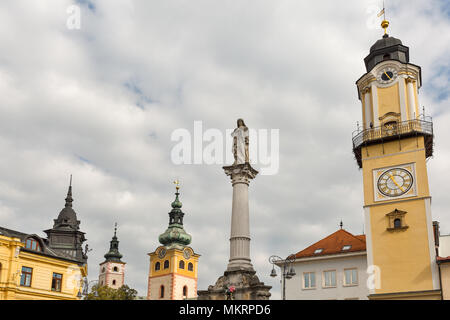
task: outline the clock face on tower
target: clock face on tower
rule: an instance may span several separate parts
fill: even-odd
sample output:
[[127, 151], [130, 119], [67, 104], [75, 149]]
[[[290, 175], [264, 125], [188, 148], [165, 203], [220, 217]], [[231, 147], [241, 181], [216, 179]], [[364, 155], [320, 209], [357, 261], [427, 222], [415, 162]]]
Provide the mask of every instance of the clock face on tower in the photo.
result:
[[402, 168], [394, 168], [385, 172], [379, 177], [377, 186], [379, 191], [384, 195], [388, 197], [397, 197], [406, 194], [411, 188], [413, 184], [413, 177], [411, 173], [407, 170]]
[[158, 256], [160, 259], [164, 258], [166, 254], [166, 250], [165, 248], [161, 248], [158, 254]]
[[383, 69], [378, 73], [378, 74], [377, 78], [379, 82], [383, 84], [387, 84], [395, 80], [397, 76], [397, 72], [395, 69], [388, 67]]
[[191, 255], [191, 253], [189, 249], [185, 248], [183, 252], [184, 258], [188, 260], [190, 259]]

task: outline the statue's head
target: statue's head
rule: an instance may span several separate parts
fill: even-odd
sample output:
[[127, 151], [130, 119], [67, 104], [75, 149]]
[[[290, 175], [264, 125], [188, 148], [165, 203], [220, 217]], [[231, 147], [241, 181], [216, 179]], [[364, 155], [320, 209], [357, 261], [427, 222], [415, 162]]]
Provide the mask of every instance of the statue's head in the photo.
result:
[[244, 120], [240, 118], [240, 119], [237, 120], [237, 127], [244, 126], [245, 126]]

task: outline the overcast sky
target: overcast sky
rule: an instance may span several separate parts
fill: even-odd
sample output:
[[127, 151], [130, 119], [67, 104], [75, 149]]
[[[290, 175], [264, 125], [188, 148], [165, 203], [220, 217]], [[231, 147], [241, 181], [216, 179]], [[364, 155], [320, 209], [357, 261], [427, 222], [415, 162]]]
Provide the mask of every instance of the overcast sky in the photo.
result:
[[[345, 229], [354, 234], [363, 234], [363, 208], [362, 177], [352, 153], [351, 135], [362, 115], [355, 82], [365, 71], [363, 60], [372, 44], [382, 36], [382, 29], [373, 26], [375, 9], [382, 1], [312, 1], [256, 0], [222, 1], [200, 0], [129, 1], [11, 0], [0, 3], [0, 226], [43, 236], [64, 205], [70, 174], [73, 174], [73, 204], [92, 251], [89, 255], [89, 281], [98, 278], [98, 265], [108, 250], [115, 221], [119, 223], [120, 250], [126, 263], [126, 283], [146, 296], [149, 261], [147, 254], [157, 249], [159, 235], [166, 230], [174, 192], [173, 179], [180, 178], [185, 230], [193, 236], [192, 247], [200, 255], [198, 289], [205, 289], [222, 275], [228, 263], [232, 188], [220, 165], [174, 165], [170, 155], [176, 143], [170, 140], [173, 130], [185, 128], [193, 133], [194, 121], [203, 121], [203, 129], [215, 128], [224, 131], [235, 127], [237, 118], [244, 118], [248, 127], [256, 129], [279, 129], [280, 166], [277, 175], [258, 175], [250, 185], [251, 258], [261, 280], [272, 286], [273, 299], [280, 299], [279, 278], [270, 278], [269, 255], [276, 254], [283, 257], [296, 252], [337, 230], [341, 218]], [[450, 233], [450, 202], [448, 182], [450, 178], [450, 114], [449, 110], [450, 46], [450, 2], [446, 0], [387, 0], [387, 17], [390, 21], [389, 33], [410, 47], [410, 61], [422, 67], [423, 85], [418, 98], [434, 120], [435, 154], [428, 164], [433, 220], [441, 221], [441, 233]], [[81, 7], [81, 29], [67, 29], [68, 9], [75, 2]]]

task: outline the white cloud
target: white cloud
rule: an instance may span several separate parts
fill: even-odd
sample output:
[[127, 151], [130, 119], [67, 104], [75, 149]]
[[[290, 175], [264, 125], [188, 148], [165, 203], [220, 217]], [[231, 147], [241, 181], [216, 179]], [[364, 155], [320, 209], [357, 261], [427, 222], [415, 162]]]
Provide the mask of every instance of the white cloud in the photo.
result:
[[[265, 257], [275, 254], [283, 256], [301, 249], [336, 230], [341, 219], [348, 230], [357, 234], [362, 231], [362, 179], [351, 151], [351, 133], [362, 116], [354, 82], [365, 72], [363, 60], [372, 44], [382, 35], [381, 29], [367, 29], [367, 7], [378, 1], [315, 2], [271, 1], [213, 2], [204, 0], [188, 1], [94, 1], [95, 10], [83, 5], [81, 30], [66, 29], [67, 8], [73, 2], [58, 0], [32, 2], [23, 0], [0, 4], [0, 151], [0, 214], [2, 226], [33, 233], [49, 228], [63, 206], [69, 175], [74, 174], [74, 206], [92, 249], [89, 259], [89, 278], [97, 278], [97, 266], [107, 251], [115, 220], [119, 223], [120, 248], [128, 265], [127, 282], [142, 295], [146, 294], [149, 253], [158, 246], [157, 238], [167, 227], [170, 204], [173, 200], [173, 178], [181, 178], [186, 230], [194, 237], [192, 245], [200, 254], [199, 289], [205, 289], [222, 274], [227, 265], [229, 229], [231, 210], [231, 184], [219, 166], [172, 165], [170, 133], [177, 128], [193, 128], [193, 120], [202, 120], [205, 127], [224, 130], [233, 127], [237, 118], [243, 117], [251, 128], [280, 128], [280, 170], [276, 176], [257, 176], [250, 189], [252, 256], [261, 280], [273, 286], [274, 298], [279, 297], [279, 280], [269, 278], [271, 267]], [[411, 62], [423, 66], [423, 86], [420, 99], [434, 119], [436, 137], [435, 158], [429, 162], [430, 185], [433, 195], [433, 217], [440, 220], [443, 231], [450, 233], [449, 202], [446, 191], [450, 134], [448, 130], [448, 85], [449, 18], [441, 9], [442, 1], [401, 0], [388, 7], [389, 32], [410, 47]], [[440, 101], [435, 98], [446, 93], [447, 97]]]

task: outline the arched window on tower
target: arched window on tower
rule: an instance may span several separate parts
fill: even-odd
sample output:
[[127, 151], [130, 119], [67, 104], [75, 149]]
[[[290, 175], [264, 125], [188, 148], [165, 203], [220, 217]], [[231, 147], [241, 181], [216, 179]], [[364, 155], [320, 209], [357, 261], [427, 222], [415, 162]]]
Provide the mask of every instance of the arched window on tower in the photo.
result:
[[185, 269], [185, 263], [182, 259], [179, 263], [179, 268], [181, 269]]
[[396, 218], [394, 221], [394, 228], [400, 228], [402, 227], [401, 220], [400, 218]]
[[114, 272], [118, 272], [118, 268], [116, 265], [113, 269]]
[[164, 269], [168, 269], [169, 267], [169, 260], [165, 260], [164, 263]]
[[165, 288], [164, 285], [161, 285], [160, 288], [160, 297], [161, 299], [164, 298], [164, 292]]
[[183, 298], [187, 298], [188, 293], [188, 289], [187, 286], [184, 286], [183, 289]]
[[193, 264], [191, 263], [188, 264], [188, 269], [189, 271], [193, 271]]
[[113, 280], [112, 283], [112, 285], [116, 285], [116, 280]]
[[160, 267], [160, 262], [156, 262], [155, 267], [155, 271], [159, 271], [161, 266]]

